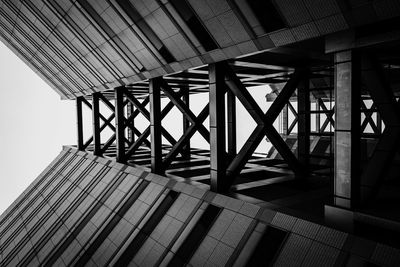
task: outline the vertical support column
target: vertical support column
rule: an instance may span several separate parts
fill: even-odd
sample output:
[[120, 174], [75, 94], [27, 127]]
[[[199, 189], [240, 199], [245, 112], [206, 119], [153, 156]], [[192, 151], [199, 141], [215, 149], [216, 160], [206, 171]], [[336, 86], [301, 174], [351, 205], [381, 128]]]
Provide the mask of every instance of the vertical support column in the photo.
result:
[[360, 169], [360, 84], [361, 74], [360, 55], [355, 51], [350, 51], [339, 52], [335, 54], [335, 84], [334, 89], [336, 105], [335, 112], [335, 132], [334, 136], [335, 158], [334, 169], [335, 167], [334, 188], [334, 204], [339, 207], [351, 209], [356, 205], [359, 199]]
[[125, 88], [123, 87], [118, 87], [120, 88], [115, 88], [115, 116], [116, 138], [116, 148], [117, 150], [116, 161], [121, 163], [125, 162], [125, 136], [124, 131], [125, 133], [124, 118], [124, 92]]
[[93, 130], [93, 139], [94, 149], [93, 154], [99, 156], [101, 156], [101, 144], [100, 123], [100, 115], [99, 104], [100, 96], [99, 98], [100, 93], [96, 93], [92, 94], [92, 110]]
[[376, 125], [378, 130], [378, 134], [382, 134], [382, 120], [379, 112], [377, 112], [376, 115]]
[[321, 129], [320, 120], [321, 117], [319, 111], [320, 113], [321, 108], [320, 107], [320, 101], [321, 101], [323, 100], [319, 98], [315, 98], [316, 101], [315, 102], [317, 114], [316, 112], [316, 119], [315, 123], [316, 127], [316, 131], [317, 133], [321, 133]]
[[297, 89], [298, 107], [298, 159], [308, 171], [309, 169], [310, 142], [310, 101], [309, 78], [309, 74], [310, 73], [306, 72], [305, 76], [299, 84]]
[[285, 104], [285, 105], [282, 110], [281, 116], [282, 120], [282, 133], [283, 135], [287, 135], [289, 134], [288, 131], [288, 126], [289, 128], [288, 121], [288, 104]]
[[223, 192], [228, 190], [228, 186], [226, 174], [226, 161], [225, 154], [226, 156], [225, 143], [225, 98], [224, 69], [225, 68], [224, 63], [209, 64], [209, 87], [210, 131], [210, 166], [211, 190], [215, 192]]
[[235, 157], [237, 153], [236, 132], [236, 99], [234, 94], [229, 90], [227, 92], [227, 113], [228, 125], [227, 129], [228, 133], [227, 135], [228, 141], [228, 155], [230, 162]]
[[154, 78], [149, 80], [149, 88], [150, 110], [150, 121], [151, 143], [151, 172], [158, 174], [163, 174], [162, 161], [162, 147], [161, 124], [161, 112], [160, 89], [160, 84], [161, 86], [160, 78]]
[[[132, 120], [129, 124], [127, 128], [128, 139], [131, 143], [135, 141], [135, 136], [133, 132], [131, 127], [134, 127], [134, 120]], [[134, 111], [134, 107], [132, 103], [130, 102], [126, 104], [127, 108], [127, 118], [128, 118], [132, 115]]]
[[77, 97], [76, 100], [77, 121], [77, 146], [78, 150], [83, 150], [84, 143], [83, 138], [83, 123], [82, 104], [82, 97]]
[[[187, 106], [190, 110], [189, 106], [190, 102], [189, 93], [189, 88], [187, 85], [180, 90], [183, 90], [182, 100]], [[189, 159], [190, 157], [190, 150], [191, 148], [190, 143], [190, 139], [189, 139], [186, 145], [182, 148], [182, 152], [181, 153], [183, 158], [185, 159]], [[181, 114], [183, 115], [183, 133], [186, 133], [190, 125], [190, 123], [185, 114]]]

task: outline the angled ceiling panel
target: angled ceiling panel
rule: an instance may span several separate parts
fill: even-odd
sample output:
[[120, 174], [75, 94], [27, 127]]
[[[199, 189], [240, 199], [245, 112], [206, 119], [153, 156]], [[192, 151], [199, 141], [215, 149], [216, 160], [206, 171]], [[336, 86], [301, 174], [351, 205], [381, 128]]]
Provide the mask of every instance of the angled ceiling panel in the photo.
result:
[[397, 0], [375, 1], [353, 1], [346, 5], [336, 0], [251, 0], [76, 0], [3, 0], [0, 6], [0, 30], [3, 41], [38, 73], [64, 98], [74, 99], [79, 96], [112, 88], [214, 62], [322, 36], [353, 27], [352, 23], [358, 26], [364, 23], [372, 23], [378, 20], [400, 16], [400, 6]]

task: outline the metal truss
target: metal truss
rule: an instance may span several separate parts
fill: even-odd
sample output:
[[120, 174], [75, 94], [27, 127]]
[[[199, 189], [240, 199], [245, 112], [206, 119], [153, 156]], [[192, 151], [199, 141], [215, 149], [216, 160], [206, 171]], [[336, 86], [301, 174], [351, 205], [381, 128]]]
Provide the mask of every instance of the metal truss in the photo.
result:
[[[262, 140], [267, 137], [297, 177], [306, 177], [308, 160], [303, 160], [309, 150], [309, 126], [303, 125], [303, 136], [300, 144], [302, 151], [298, 159], [272, 125], [286, 105], [295, 114], [296, 120], [290, 124], [290, 131], [302, 120], [300, 117], [309, 117], [309, 104], [304, 103], [303, 111], [297, 112], [289, 101], [296, 89], [302, 94], [308, 95], [309, 71], [305, 69], [282, 69], [278, 68], [266, 71], [262, 70], [260, 76], [246, 76], [236, 72], [236, 68], [244, 69], [248, 64], [222, 62], [209, 65], [207, 70], [202, 69], [180, 74], [195, 77], [195, 85], [191, 85], [189, 80], [172, 77], [160, 77], [151, 79], [146, 83], [134, 85], [148, 88], [148, 95], [144, 93], [143, 88], [138, 95], [131, 86], [118, 87], [112, 92], [99, 92], [92, 95], [92, 103], [82, 97], [77, 99], [78, 122], [78, 147], [83, 150], [88, 148], [92, 144], [94, 155], [115, 155], [117, 162], [129, 162], [139, 149], [146, 145], [151, 151], [151, 171], [163, 175], [177, 159], [190, 159], [190, 140], [197, 131], [210, 145], [210, 167], [211, 189], [218, 192], [228, 191], [234, 180], [241, 172]], [[247, 90], [246, 86], [256, 85], [264, 79], [285, 84], [268, 111], [264, 113]], [[241, 149], [237, 152], [236, 137], [236, 99], [243, 105], [257, 124], [254, 130]], [[177, 140], [162, 127], [162, 121], [174, 106], [183, 114], [183, 135]], [[209, 104], [205, 105], [197, 117], [189, 108], [189, 92], [204, 92], [205, 89], [209, 92]], [[82, 103], [92, 109], [93, 123], [93, 137], [83, 143], [82, 124]], [[148, 127], [142, 132], [137, 129], [134, 122], [139, 114], [149, 121]], [[105, 142], [101, 144], [101, 133], [108, 126], [113, 132], [112, 136]], [[113, 112], [107, 119], [99, 110], [100, 101]], [[210, 132], [203, 124], [210, 114]], [[163, 97], [169, 100], [168, 104], [161, 110], [161, 101]], [[170, 148], [162, 145], [162, 136], [170, 143]], [[205, 71], [208, 75], [208, 84], [203, 84]], [[283, 70], [284, 74], [278, 77], [277, 73]], [[115, 119], [115, 125], [111, 122]]]
[[[111, 144], [115, 140], [115, 136], [106, 142], [102, 149], [101, 147], [101, 133], [104, 129], [108, 127], [115, 132], [116, 127], [112, 124], [112, 120], [116, 117], [113, 109], [113, 105], [107, 100], [107, 104], [109, 104], [113, 113], [107, 118], [101, 114], [99, 109], [100, 93], [93, 94], [92, 103], [83, 97], [78, 97], [76, 100], [77, 111], [78, 149], [83, 150], [87, 149], [93, 143], [94, 149], [96, 155], [101, 155]], [[83, 105], [87, 106], [88, 108], [92, 110], [93, 118], [93, 134], [88, 140], [84, 141], [83, 136], [83, 117], [82, 113]], [[100, 126], [100, 119], [103, 122]], [[107, 145], [106, 149], [103, 148]]]
[[[209, 111], [209, 105], [207, 104], [197, 117], [189, 108], [189, 96], [187, 87], [183, 87], [177, 91], [170, 87], [168, 83], [162, 78], [150, 79], [149, 86], [149, 95], [143, 99], [139, 99], [134, 95], [125, 87], [119, 87], [115, 89], [115, 106], [111, 103], [109, 94], [96, 93], [92, 95], [92, 103], [82, 97], [77, 98], [78, 128], [78, 147], [82, 150], [88, 149], [90, 144], [93, 144], [93, 153], [96, 155], [103, 155], [112, 145], [115, 141], [116, 147], [116, 158], [118, 162], [127, 162], [132, 155], [142, 146], [145, 145], [151, 149], [151, 168], [154, 173], [163, 174], [180, 153], [183, 158], [190, 158], [190, 139], [198, 131], [208, 143], [210, 134], [203, 124], [204, 120], [208, 117]], [[183, 135], [177, 140], [166, 130], [162, 126], [162, 120], [171, 111], [173, 107], [177, 107], [182, 113], [184, 117]], [[93, 121], [93, 136], [86, 142], [83, 141], [83, 130], [82, 107], [83, 104], [87, 105], [92, 111]], [[135, 118], [140, 114], [149, 121], [149, 125], [142, 133], [134, 125]], [[101, 133], [107, 126], [114, 132], [110, 138], [103, 144], [101, 142]], [[113, 113], [107, 118], [100, 112], [99, 105], [101, 100]], [[171, 147], [167, 154], [163, 157], [162, 145], [161, 140], [162, 136], [170, 143]], [[161, 111], [160, 97], [166, 97], [170, 100]], [[115, 118], [115, 127], [111, 122]], [[150, 103], [150, 109], [146, 108]]]
[[[122, 114], [118, 132], [120, 137], [117, 139], [123, 139], [127, 143], [127, 147], [124, 146], [124, 142], [116, 142], [120, 145], [117, 149], [119, 157], [118, 162], [126, 162], [129, 157], [143, 144], [151, 149], [155, 142], [149, 142], [147, 138], [150, 136], [152, 137], [151, 132], [156, 121], [161, 121], [172, 109], [174, 105], [170, 101], [164, 108], [164, 109], [154, 116], [151, 111], [157, 110], [154, 106], [157, 99], [155, 99], [154, 94], [151, 93], [140, 102], [139, 100], [124, 87], [116, 88], [116, 95], [117, 111], [119, 108], [121, 114], [125, 105], [130, 102], [136, 109], [126, 119], [122, 112]], [[151, 124], [141, 133], [132, 123], [139, 114], [142, 114]], [[157, 128], [162, 136], [173, 146], [177, 141], [160, 125]], [[130, 128], [137, 137], [135, 140], [130, 141], [125, 138], [125, 129], [126, 127]], [[150, 102], [150, 112], [146, 107]], [[154, 88], [154, 84], [157, 81], [154, 81], [150, 88]], [[123, 98], [127, 99], [124, 102]]]
[[206, 141], [209, 142], [210, 134], [203, 124], [204, 120], [209, 116], [209, 110], [208, 103], [201, 111], [198, 116], [195, 116], [189, 107], [188, 103], [186, 103], [180, 98], [183, 93], [183, 89], [180, 94], [176, 93], [168, 84], [163, 78], [159, 78], [159, 88], [182, 113], [189, 122], [190, 125], [185, 129], [183, 135], [179, 139], [172, 147], [168, 154], [162, 159], [161, 170], [162, 172], [166, 170], [170, 164], [174, 161], [178, 154], [184, 151], [187, 153], [186, 146], [190, 145], [190, 140], [193, 135], [198, 131]]
[[335, 106], [334, 104], [331, 109], [327, 109], [329, 108], [325, 105], [325, 103], [322, 99], [318, 98], [317, 100], [319, 108], [320, 108], [319, 114], [325, 114], [326, 117], [322, 124], [318, 128], [317, 126], [317, 131], [320, 133], [322, 133], [330, 126], [334, 127], [335, 124], [333, 119]]
[[[317, 136], [321, 136], [325, 133], [330, 130], [329, 127], [334, 127], [334, 112], [335, 106], [329, 107], [329, 109], [322, 97], [315, 93], [315, 92], [321, 89], [313, 87], [315, 88], [309, 88], [310, 94], [308, 94], [309, 100], [302, 98], [301, 94], [294, 94], [291, 99], [288, 100], [285, 106], [282, 111], [282, 125], [283, 125], [281, 133], [284, 135], [288, 135], [293, 134], [296, 126], [298, 126], [299, 118], [298, 109], [297, 111], [292, 103], [296, 100], [298, 108], [301, 103], [300, 98], [305, 101], [310, 102], [302, 108], [306, 108], [307, 109], [301, 112], [305, 112], [310, 115], [304, 117], [304, 119], [310, 119], [310, 124], [312, 119], [310, 114], [316, 114], [315, 119], [313, 122], [316, 128], [309, 134]], [[311, 103], [315, 104], [316, 109], [312, 110], [310, 107]], [[327, 117], [321, 122], [321, 116], [322, 114]], [[289, 117], [289, 113], [293, 115], [293, 119]], [[296, 99], [293, 101], [292, 98], [296, 95]], [[277, 91], [273, 92], [278, 95]], [[307, 92], [304, 89], [303, 92]], [[312, 74], [310, 78], [311, 80]]]
[[[266, 113], [263, 112], [230, 66], [224, 62], [210, 65], [210, 113], [211, 145], [211, 186], [214, 191], [224, 191], [228, 190], [234, 179], [241, 171], [265, 136], [273, 145], [278, 151], [288, 165], [298, 177], [302, 177], [306, 175], [306, 169], [299, 161], [274, 127], [273, 123], [302, 80], [304, 79], [308, 72], [302, 69], [296, 69]], [[256, 127], [241, 149], [235, 157], [227, 164], [225, 148], [225, 131], [223, 96], [228, 89], [243, 105], [257, 124]]]
[[[289, 100], [287, 103], [288, 111], [289, 109], [294, 116], [294, 118], [290, 123], [290, 124], [287, 128], [286, 134], [288, 135], [292, 133], [294, 129], [298, 122], [298, 114], [294, 107], [293, 106]], [[289, 120], [288, 118], [285, 119]]]
[[[374, 104], [382, 119], [385, 124], [385, 128], [376, 145], [371, 157], [362, 174], [361, 179], [361, 185], [360, 200], [362, 204], [371, 199], [378, 193], [380, 186], [389, 170], [394, 158], [400, 144], [400, 102], [397, 101], [389, 84], [377, 59], [365, 55], [362, 62], [364, 71], [362, 73], [362, 77], [367, 87]], [[376, 126], [371, 118], [371, 110], [366, 115], [367, 122], [362, 125], [369, 123], [376, 132], [379, 132], [379, 128]]]
[[[373, 102], [371, 106], [372, 107], [368, 108], [367, 107], [364, 100], [362, 98], [361, 103], [361, 111], [365, 116], [364, 120], [362, 122], [361, 127], [361, 131], [364, 135], [368, 135], [371, 134], [367, 132], [367, 128], [369, 124], [372, 130], [372, 134], [377, 135], [383, 134], [382, 133], [382, 120], [380, 117], [380, 115], [376, 106]], [[373, 118], [373, 114], [376, 114], [376, 119]]]

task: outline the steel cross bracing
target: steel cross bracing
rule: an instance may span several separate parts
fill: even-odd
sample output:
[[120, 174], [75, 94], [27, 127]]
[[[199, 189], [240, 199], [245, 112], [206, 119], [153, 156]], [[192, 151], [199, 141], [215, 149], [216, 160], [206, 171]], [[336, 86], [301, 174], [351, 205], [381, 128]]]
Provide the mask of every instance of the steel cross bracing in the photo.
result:
[[[293, 93], [297, 86], [307, 73], [304, 69], [296, 69], [269, 109], [265, 114], [258, 105], [232, 69], [227, 63], [217, 63], [210, 68], [210, 105], [220, 105], [214, 109], [210, 106], [210, 112], [211, 142], [214, 146], [211, 150], [211, 184], [213, 189], [219, 191], [226, 191], [232, 183], [234, 178], [240, 173], [262, 140], [266, 136], [272, 144], [278, 151], [288, 165], [298, 177], [306, 175], [306, 170], [299, 161], [274, 127], [273, 123], [280, 113], [286, 103]], [[222, 130], [217, 128], [224, 128], [224, 121], [221, 114], [222, 96], [221, 92], [225, 92], [226, 88], [235, 95], [252, 117], [257, 124], [257, 126], [233, 160], [227, 164], [225, 178], [223, 171], [219, 170], [224, 166], [223, 162], [226, 162], [225, 156], [224, 139], [225, 135]], [[211, 85], [215, 86], [220, 89], [213, 89]], [[213, 164], [218, 166], [213, 168]], [[222, 185], [217, 184], [220, 181]], [[213, 125], [215, 129], [212, 129]]]
[[[384, 74], [381, 66], [377, 59], [370, 55], [363, 55], [362, 60], [362, 77], [369, 92], [374, 105], [377, 109], [385, 125], [383, 132], [379, 139], [366, 167], [361, 176], [360, 200], [360, 204], [370, 200], [378, 193], [380, 186], [389, 170], [395, 156], [399, 150], [400, 140], [400, 103], [394, 96], [393, 91]], [[374, 131], [380, 131], [376, 126]], [[368, 122], [373, 125], [371, 118]]]
[[[292, 132], [294, 128], [297, 124], [298, 120], [298, 116], [297, 112], [293, 106], [289, 100], [287, 103], [288, 110], [289, 109], [291, 111], [294, 116], [293, 122], [292, 120], [288, 128], [287, 129], [286, 134], [288, 135]], [[287, 117], [286, 119], [288, 119]]]
[[333, 105], [331, 109], [328, 109], [322, 99], [318, 99], [318, 103], [320, 108], [321, 108], [322, 113], [326, 115], [326, 118], [323, 123], [318, 130], [320, 132], [324, 132], [327, 128], [329, 125], [334, 126], [334, 118], [333, 120], [334, 110], [335, 106]]
[[[362, 99], [361, 102], [361, 112], [365, 117], [361, 125], [361, 133], [365, 136], [378, 136], [383, 133], [382, 132], [382, 120], [375, 104], [373, 102], [369, 109], [366, 104], [364, 99]], [[372, 130], [368, 131], [367, 127], [370, 126]], [[372, 117], [375, 113], [376, 117]]]
[[[150, 134], [151, 129], [149, 125], [142, 133], [135, 127], [130, 123], [141, 113], [149, 122], [151, 114], [146, 107], [150, 100], [150, 96], [148, 96], [141, 102], [132, 94], [124, 87], [120, 87], [115, 90], [120, 93], [121, 97], [125, 97], [135, 108], [134, 112], [127, 118], [123, 117], [123, 128], [130, 127], [132, 130], [134, 135], [138, 136], [135, 142], [128, 142], [128, 146], [126, 152], [123, 154], [121, 154], [120, 162], [125, 162], [127, 158], [131, 155], [143, 144], [150, 148], [152, 144], [146, 139]], [[168, 142], [170, 142], [172, 145], [176, 143], [176, 140], [161, 126], [161, 132]], [[161, 117], [160, 119], [164, 118], [173, 107], [172, 103], [168, 103], [161, 112]], [[120, 151], [125, 151], [125, 147], [121, 147], [120, 149], [116, 148]], [[120, 98], [119, 102], [124, 103]], [[123, 134], [123, 129], [121, 134]]]
[[[107, 127], [108, 127], [115, 132], [115, 127], [112, 123], [112, 121], [115, 117], [114, 111], [108, 118], [104, 117], [99, 110], [98, 102], [100, 93], [94, 97], [91, 103], [83, 97], [78, 97], [76, 100], [77, 109], [78, 137], [78, 147], [80, 150], [84, 150], [88, 148], [90, 144], [96, 144], [93, 146], [97, 147], [96, 153], [100, 154], [101, 150], [107, 150], [107, 148], [100, 149], [101, 143], [100, 133]], [[88, 108], [92, 110], [94, 124], [93, 125], [94, 129], [93, 132], [97, 134], [91, 136], [88, 140], [84, 141], [83, 138], [83, 117], [82, 113], [83, 105], [87, 106]], [[111, 108], [113, 105], [106, 99]], [[115, 141], [115, 136], [110, 140]], [[100, 119], [103, 122], [100, 126]], [[96, 140], [96, 142], [93, 141]], [[109, 145], [106, 146], [109, 147]]]
[[[144, 145], [151, 149], [151, 171], [163, 175], [180, 154], [179, 160], [190, 157], [190, 139], [197, 131], [210, 145], [210, 164], [211, 188], [216, 191], [227, 191], [241, 172], [262, 140], [267, 137], [297, 177], [304, 177], [307, 173], [308, 160], [300, 162], [272, 124], [287, 104], [297, 118], [290, 124], [290, 132], [298, 123], [298, 113], [289, 101], [301, 84], [309, 83], [309, 71], [301, 67], [291, 67], [256, 63], [259, 58], [253, 57], [254, 62], [246, 62], [246, 59], [203, 66], [183, 72], [153, 79], [99, 93], [78, 100], [78, 113], [82, 112], [79, 103], [84, 103], [93, 108], [93, 137], [83, 144], [82, 129], [78, 131], [78, 141], [80, 149], [90, 149], [97, 155], [116, 157], [117, 161], [131, 163], [131, 158], [138, 152], [142, 151]], [[285, 84], [266, 114], [260, 108], [245, 87], [270, 83], [271, 82]], [[240, 150], [236, 149], [236, 98], [244, 106], [257, 124], [253, 132]], [[176, 141], [162, 126], [162, 120], [174, 106], [183, 113], [183, 135]], [[209, 92], [209, 102], [196, 117], [189, 107], [189, 94]], [[149, 121], [149, 126], [141, 133], [135, 126], [135, 118], [140, 114]], [[114, 132], [104, 145], [100, 145], [100, 133], [107, 125]], [[97, 106], [100, 100], [113, 112], [108, 119], [102, 115]], [[305, 133], [302, 154], [309, 150], [309, 134]], [[160, 98], [168, 98], [169, 102], [161, 111]], [[210, 132], [203, 124], [210, 113]], [[167, 147], [160, 142], [163, 135], [171, 146]], [[82, 128], [82, 116], [78, 114], [78, 128]], [[300, 115], [308, 117], [309, 113], [308, 108]], [[227, 139], [228, 148], [225, 148], [225, 139]], [[115, 118], [115, 127], [111, 122]], [[308, 86], [301, 90], [308, 90]], [[88, 102], [92, 98], [92, 105]], [[225, 107], [225, 94], [227, 106]], [[100, 127], [100, 121], [104, 122]]]

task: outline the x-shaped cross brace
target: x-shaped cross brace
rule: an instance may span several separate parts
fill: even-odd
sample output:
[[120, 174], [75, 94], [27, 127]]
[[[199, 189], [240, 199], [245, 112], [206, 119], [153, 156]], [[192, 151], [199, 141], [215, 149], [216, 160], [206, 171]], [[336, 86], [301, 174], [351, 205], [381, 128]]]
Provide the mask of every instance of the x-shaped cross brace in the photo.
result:
[[[141, 104], [138, 99], [131, 94], [125, 90], [125, 95], [129, 102], [131, 102], [136, 108], [129, 118], [125, 120], [124, 125], [125, 127], [130, 125], [130, 122], [133, 121], [136, 116], [140, 113], [148, 120], [150, 120], [150, 115], [145, 106], [149, 103], [149, 97], [145, 98]], [[138, 137], [136, 141], [130, 145], [126, 154], [126, 158], [128, 158], [144, 143], [150, 147], [150, 143], [148, 142], [147, 138], [150, 134], [150, 126], [148, 127], [141, 133], [134, 127], [130, 126], [134, 132]], [[175, 145], [177, 142], [162, 126], [161, 132], [171, 145]], [[174, 105], [171, 100], [164, 108], [161, 113], [161, 120], [167, 115]], [[178, 97], [182, 96], [178, 93]]]
[[[108, 148], [113, 144], [116, 139], [116, 129], [111, 123], [112, 127], [110, 127], [114, 132], [112, 136], [105, 142], [102, 148], [100, 148], [100, 152], [101, 154], [107, 151]], [[103, 94], [99, 93], [99, 97], [102, 102], [113, 112], [110, 116], [111, 120], [110, 119], [110, 123], [113, 117], [114, 119], [115, 115], [115, 107]], [[100, 133], [102, 129], [102, 127], [101, 126], [100, 129]], [[129, 141], [125, 139], [124, 141], [126, 142]], [[125, 100], [124, 106], [127, 102]]]
[[374, 132], [375, 133], [379, 134], [380, 133], [377, 126], [372, 118], [373, 112], [374, 114], [374, 109], [376, 108], [374, 102], [372, 105], [370, 109], [368, 110], [363, 100], [361, 100], [361, 109], [365, 109], [366, 111], [364, 112], [365, 116], [365, 118], [361, 126], [361, 133], [363, 133], [369, 123]]
[[228, 87], [240, 101], [252, 117], [256, 122], [257, 126], [235, 158], [232, 160], [227, 169], [227, 176], [233, 178], [239, 174], [249, 159], [264, 137], [266, 136], [289, 166], [298, 176], [305, 176], [305, 169], [295, 156], [276, 130], [273, 125], [273, 123], [285, 105], [292, 95], [302, 78], [306, 73], [302, 70], [296, 70], [286, 84], [272, 104], [268, 111], [264, 115], [264, 113], [231, 68], [227, 65], [226, 70], [225, 82]]
[[298, 121], [298, 114], [290, 102], [289, 100], [287, 103], [288, 107], [293, 114], [294, 115], [294, 119], [291, 123], [289, 127], [288, 126], [287, 134], [290, 134], [293, 130]]
[[334, 122], [333, 118], [334, 112], [334, 105], [331, 110], [327, 108], [323, 100], [321, 99], [319, 99], [319, 104], [323, 111], [326, 116], [326, 118], [322, 125], [320, 129], [321, 133], [322, 131], [323, 133], [328, 126], [330, 122], [332, 126], [334, 126]]
[[208, 143], [209, 141], [209, 132], [203, 124], [209, 113], [208, 104], [202, 110], [197, 117], [193, 113], [189, 108], [180, 98], [181, 95], [175, 92], [168, 84], [165, 80], [161, 79], [160, 84], [161, 89], [164, 93], [170, 100], [184, 115], [190, 123], [190, 126], [172, 148], [162, 161], [162, 166], [165, 171], [171, 163], [176, 157], [180, 152], [184, 146], [188, 143], [192, 136], [198, 131]]
[[400, 103], [395, 98], [391, 88], [385, 79], [383, 71], [377, 60], [373, 58], [365, 58], [363, 65], [364, 70], [362, 77], [369, 90], [371, 97], [381, 116], [385, 124], [385, 128], [361, 177], [361, 201], [365, 201], [371, 198], [379, 192], [379, 185], [383, 182], [384, 178], [387, 173], [400, 144]]
[[[113, 131], [115, 131], [115, 126], [111, 123], [114, 118], [115, 118], [115, 114], [113, 113], [107, 118], [106, 118], [100, 113], [99, 112], [99, 117], [103, 122], [103, 123], [99, 128], [99, 132], [103, 131], [106, 127], [108, 127]], [[94, 137], [92, 135], [84, 144], [82, 149], [86, 149], [93, 141]], [[88, 108], [92, 109], [92, 104], [89, 102], [84, 98], [82, 98], [82, 103], [84, 103]]]

